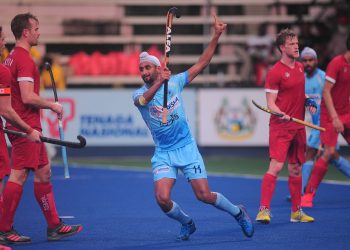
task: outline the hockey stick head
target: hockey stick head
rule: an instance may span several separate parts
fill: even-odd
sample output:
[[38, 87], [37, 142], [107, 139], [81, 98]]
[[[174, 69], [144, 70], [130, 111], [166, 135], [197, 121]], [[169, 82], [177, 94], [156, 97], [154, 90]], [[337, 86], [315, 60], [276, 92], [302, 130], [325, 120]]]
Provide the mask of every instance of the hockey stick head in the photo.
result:
[[180, 18], [181, 16], [181, 14], [178, 8], [177, 7], [173, 7], [169, 9], [168, 12], [168, 13], [173, 15], [177, 18]]
[[79, 135], [77, 137], [78, 141], [79, 139], [80, 144], [80, 148], [82, 148], [86, 146], [86, 140], [83, 136]]

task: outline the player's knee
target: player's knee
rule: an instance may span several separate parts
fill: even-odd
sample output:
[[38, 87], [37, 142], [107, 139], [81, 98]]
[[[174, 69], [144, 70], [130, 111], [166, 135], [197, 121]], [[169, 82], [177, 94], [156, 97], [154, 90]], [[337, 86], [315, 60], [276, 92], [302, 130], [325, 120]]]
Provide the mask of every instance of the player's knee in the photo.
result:
[[19, 185], [23, 185], [24, 184], [26, 180], [28, 175], [28, 171], [24, 170], [23, 171], [21, 170], [12, 170], [9, 178], [9, 181], [19, 184]]
[[171, 203], [171, 200], [169, 195], [161, 193], [157, 193], [156, 196], [157, 203], [162, 207], [164, 207]]
[[213, 194], [210, 192], [201, 191], [196, 193], [196, 198], [200, 201], [206, 203], [213, 203]]
[[329, 160], [336, 155], [336, 151], [335, 148], [326, 148], [323, 153], [322, 158], [327, 161]]
[[36, 172], [35, 173], [34, 177], [35, 181], [43, 183], [50, 182], [51, 180], [51, 169], [45, 169], [44, 171]]

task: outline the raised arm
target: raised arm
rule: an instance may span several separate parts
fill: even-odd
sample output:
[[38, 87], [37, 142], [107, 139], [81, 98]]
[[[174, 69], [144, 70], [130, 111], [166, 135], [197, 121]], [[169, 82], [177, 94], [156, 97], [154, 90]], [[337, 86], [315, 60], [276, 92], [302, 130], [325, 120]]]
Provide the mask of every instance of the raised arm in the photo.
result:
[[224, 23], [220, 20], [214, 15], [213, 17], [214, 19], [214, 25], [215, 31], [211, 40], [208, 46], [204, 51], [196, 64], [193, 65], [188, 71], [188, 81], [190, 82], [207, 66], [210, 62], [213, 56], [218, 43], [219, 38], [226, 28], [227, 24]]

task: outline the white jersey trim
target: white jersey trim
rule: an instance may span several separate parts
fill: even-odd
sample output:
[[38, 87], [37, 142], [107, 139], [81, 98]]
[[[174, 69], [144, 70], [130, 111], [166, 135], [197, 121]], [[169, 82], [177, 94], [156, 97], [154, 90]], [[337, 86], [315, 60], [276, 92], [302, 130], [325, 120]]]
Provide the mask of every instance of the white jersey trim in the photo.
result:
[[337, 83], [336, 82], [336, 80], [327, 75], [326, 76], [326, 80], [327, 80], [333, 84]]
[[18, 82], [25, 81], [30, 82], [34, 82], [34, 79], [30, 77], [18, 77], [17, 80]]
[[278, 90], [269, 89], [265, 89], [265, 92], [277, 94], [278, 92]]

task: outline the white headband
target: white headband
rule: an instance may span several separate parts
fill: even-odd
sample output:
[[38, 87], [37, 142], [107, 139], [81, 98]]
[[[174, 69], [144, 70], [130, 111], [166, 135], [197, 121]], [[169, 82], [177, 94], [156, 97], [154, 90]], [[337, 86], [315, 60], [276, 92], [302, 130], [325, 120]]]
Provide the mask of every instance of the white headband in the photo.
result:
[[317, 55], [315, 50], [309, 47], [305, 47], [302, 51], [301, 54], [301, 58], [303, 58], [307, 55], [308, 55], [314, 58], [315, 59], [317, 59]]
[[157, 66], [161, 66], [160, 62], [158, 58], [149, 54], [146, 52], [142, 52], [140, 55], [140, 64], [144, 62], [149, 62]]

